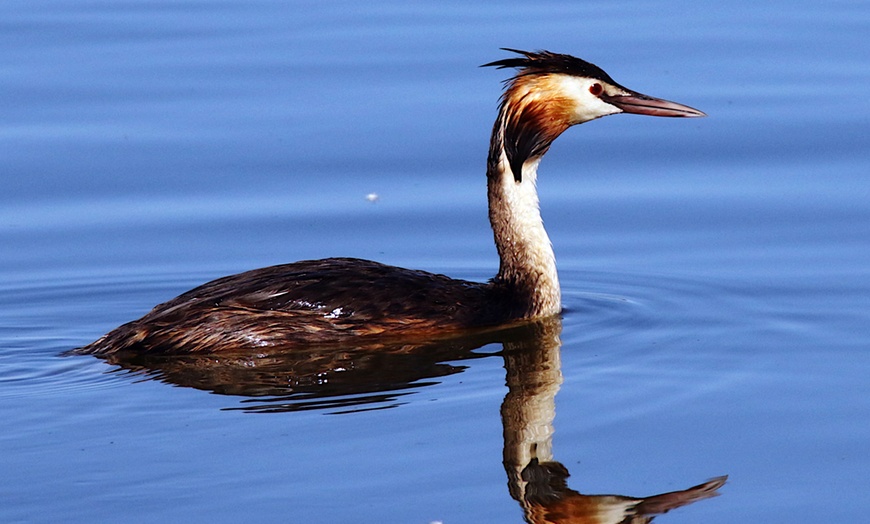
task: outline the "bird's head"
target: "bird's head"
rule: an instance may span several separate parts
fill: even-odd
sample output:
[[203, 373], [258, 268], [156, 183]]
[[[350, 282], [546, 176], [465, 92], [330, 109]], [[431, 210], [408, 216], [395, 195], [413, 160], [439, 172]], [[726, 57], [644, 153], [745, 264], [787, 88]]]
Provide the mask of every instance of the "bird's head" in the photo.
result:
[[532, 52], [504, 49], [522, 55], [489, 63], [483, 65], [501, 68], [518, 68], [517, 74], [506, 82], [506, 87], [501, 99], [499, 124], [505, 152], [516, 180], [520, 182], [522, 166], [528, 160], [540, 157], [546, 152], [553, 140], [569, 127], [611, 114], [626, 113], [672, 117], [695, 117], [706, 116], [703, 112], [681, 104], [644, 95], [621, 86], [599, 67], [576, 57], [544, 51]]

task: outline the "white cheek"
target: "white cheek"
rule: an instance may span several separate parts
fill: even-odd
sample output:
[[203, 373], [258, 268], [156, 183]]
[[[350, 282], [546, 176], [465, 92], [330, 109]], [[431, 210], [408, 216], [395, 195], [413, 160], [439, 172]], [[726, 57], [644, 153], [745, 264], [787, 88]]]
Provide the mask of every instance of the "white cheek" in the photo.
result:
[[614, 114], [621, 113], [622, 109], [605, 102], [587, 91], [587, 95], [582, 103], [578, 104], [574, 113], [577, 119], [577, 124], [605, 116]]
[[590, 92], [590, 88], [595, 84], [600, 82], [596, 80], [573, 77], [562, 77], [564, 93], [568, 95], [575, 103], [572, 114], [574, 118], [572, 123], [577, 124], [605, 116], [622, 112], [619, 108], [605, 102]]

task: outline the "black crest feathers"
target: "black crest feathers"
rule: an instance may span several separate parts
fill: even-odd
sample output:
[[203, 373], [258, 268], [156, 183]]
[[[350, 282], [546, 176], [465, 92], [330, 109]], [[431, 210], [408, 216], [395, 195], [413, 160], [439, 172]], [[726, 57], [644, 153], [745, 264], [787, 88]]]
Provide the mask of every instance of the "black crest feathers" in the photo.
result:
[[516, 76], [535, 74], [557, 73], [594, 78], [613, 84], [618, 85], [606, 72], [594, 64], [570, 55], [555, 53], [544, 50], [532, 52], [506, 48], [501, 49], [518, 54], [523, 56], [504, 59], [484, 64], [480, 67], [495, 67], [500, 69], [511, 68], [521, 69]]

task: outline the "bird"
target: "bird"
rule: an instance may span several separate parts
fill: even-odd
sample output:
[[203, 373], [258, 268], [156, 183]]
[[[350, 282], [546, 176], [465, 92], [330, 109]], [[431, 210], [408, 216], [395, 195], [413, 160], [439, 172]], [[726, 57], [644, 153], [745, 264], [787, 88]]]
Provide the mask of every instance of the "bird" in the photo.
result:
[[641, 94], [620, 85], [598, 66], [577, 57], [543, 50], [531, 51], [501, 48], [512, 55], [480, 66], [516, 70], [505, 82], [491, 136], [486, 165], [488, 210], [499, 262], [498, 273], [487, 282], [468, 281], [420, 270], [406, 269], [354, 258], [331, 258], [293, 262], [248, 271], [210, 281], [157, 306], [141, 318], [122, 325], [89, 344], [72, 351], [77, 354], [109, 355], [116, 354], [191, 354], [256, 352], [264, 349], [289, 351], [298, 347], [358, 345], [374, 341], [425, 340], [490, 329], [561, 314], [561, 294], [553, 248], [542, 223], [536, 186], [538, 165], [555, 139], [571, 126], [613, 114], [623, 113], [667, 117], [702, 117], [706, 114], [689, 106]]

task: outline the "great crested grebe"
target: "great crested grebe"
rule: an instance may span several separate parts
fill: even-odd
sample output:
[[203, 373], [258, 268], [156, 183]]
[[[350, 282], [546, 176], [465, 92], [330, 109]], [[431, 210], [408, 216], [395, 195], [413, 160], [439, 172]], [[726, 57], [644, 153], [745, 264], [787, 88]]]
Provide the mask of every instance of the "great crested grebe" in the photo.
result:
[[556, 315], [561, 311], [560, 289], [552, 246], [541, 219], [536, 188], [537, 166], [553, 141], [568, 127], [611, 114], [626, 113], [674, 117], [701, 117], [704, 113], [684, 105], [643, 95], [621, 86], [599, 67], [570, 55], [504, 49], [521, 55], [485, 64], [496, 68], [518, 68], [517, 74], [506, 82], [492, 133], [487, 165], [489, 216], [500, 261], [499, 273], [487, 283], [464, 281], [422, 271], [398, 268], [360, 259], [334, 258], [299, 262], [253, 270], [211, 281], [160, 305], [140, 319], [121, 326], [75, 352], [80, 354], [147, 353], [195, 353], [252, 351], [268, 348], [289, 348], [325, 344], [363, 343], [363, 339], [421, 339]]

